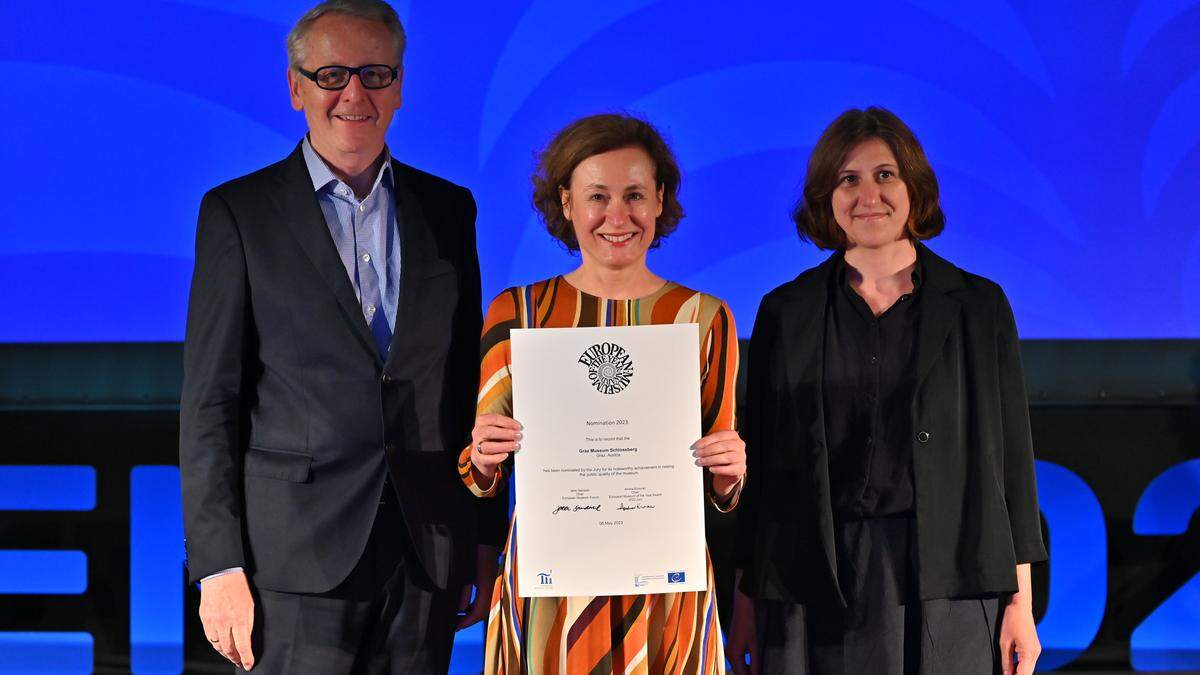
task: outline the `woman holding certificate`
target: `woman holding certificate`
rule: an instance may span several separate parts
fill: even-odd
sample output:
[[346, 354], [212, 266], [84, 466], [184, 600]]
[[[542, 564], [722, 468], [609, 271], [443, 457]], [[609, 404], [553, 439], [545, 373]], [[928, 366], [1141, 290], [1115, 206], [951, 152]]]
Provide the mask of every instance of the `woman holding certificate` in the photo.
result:
[[[478, 414], [470, 448], [464, 449], [459, 463], [462, 480], [480, 498], [502, 496], [513, 452], [519, 452], [523, 427], [513, 418], [510, 329], [519, 328], [627, 326], [676, 323], [699, 323], [701, 424], [705, 435], [692, 446], [695, 463], [705, 468], [707, 496], [720, 511], [736, 507], [745, 474], [745, 446], [734, 429], [734, 393], [738, 356], [737, 336], [732, 315], [722, 300], [658, 277], [647, 266], [647, 252], [673, 231], [684, 214], [677, 198], [681, 175], [672, 152], [652, 125], [630, 116], [609, 114], [581, 118], [558, 133], [539, 157], [533, 200], [551, 235], [581, 257], [581, 264], [571, 273], [503, 291], [489, 306], [483, 329]], [[724, 673], [724, 661], [711, 566], [707, 561], [707, 587], [704, 591], [592, 597], [522, 597], [515, 558], [520, 507], [518, 503], [505, 551], [503, 569], [495, 584], [486, 641], [485, 673]]]
[[736, 663], [749, 651], [755, 672], [822, 675], [834, 673], [990, 675], [1001, 667], [1005, 673], [1031, 674], [1040, 651], [1031, 604], [1030, 563], [1047, 559], [1040, 524], [1029, 419], [1013, 313], [1000, 286], [940, 258], [921, 242], [940, 234], [944, 225], [936, 178], [914, 134], [886, 109], [845, 111], [824, 131], [812, 153], [795, 219], [801, 237], [835, 253], [825, 262], [769, 293], [762, 301], [752, 337], [745, 430], [756, 479], [747, 489], [739, 515], [740, 589], [757, 600], [757, 617], [748, 596], [737, 593], [728, 651]]

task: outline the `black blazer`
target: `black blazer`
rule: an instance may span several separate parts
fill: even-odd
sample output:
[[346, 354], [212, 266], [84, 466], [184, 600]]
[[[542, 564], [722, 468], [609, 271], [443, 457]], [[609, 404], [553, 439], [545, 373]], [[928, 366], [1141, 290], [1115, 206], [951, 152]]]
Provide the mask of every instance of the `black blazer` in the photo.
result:
[[317, 200], [299, 145], [287, 159], [211, 190], [201, 204], [186, 334], [180, 422], [180, 458], [189, 574], [193, 581], [225, 568], [244, 565], [258, 587], [287, 592], [324, 592], [341, 583], [359, 559], [373, 523], [387, 470], [391, 473], [414, 550], [432, 581], [443, 588], [462, 582], [474, 565], [477, 541], [500, 545], [507, 525], [502, 503], [474, 499], [458, 479], [456, 457], [469, 439], [478, 375], [478, 338], [481, 328], [481, 293], [474, 227], [475, 205], [470, 191], [395, 161], [392, 165], [400, 227], [401, 287], [395, 330], [387, 363], [381, 359]]
[[[915, 359], [917, 384], [912, 405], [916, 551], [920, 596], [925, 599], [1016, 591], [1015, 564], [1047, 559], [1040, 523], [1028, 413], [1014, 320], [1008, 300], [996, 283], [961, 270], [918, 244], [923, 273]], [[745, 592], [758, 598], [827, 605], [845, 605], [838, 586], [823, 409], [822, 379], [826, 307], [835, 267], [833, 257], [769, 293], [761, 303], [751, 342], [744, 434], [747, 443], [748, 479], [739, 512], [738, 554]]]

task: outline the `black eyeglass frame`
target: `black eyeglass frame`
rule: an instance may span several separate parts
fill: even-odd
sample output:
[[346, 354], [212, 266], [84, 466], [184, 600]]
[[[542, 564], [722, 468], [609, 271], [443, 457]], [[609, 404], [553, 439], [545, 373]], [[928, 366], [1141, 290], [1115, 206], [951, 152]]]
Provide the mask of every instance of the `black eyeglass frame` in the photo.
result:
[[[385, 89], [398, 79], [399, 69], [385, 64], [367, 64], [357, 67], [335, 65], [323, 66], [312, 72], [299, 67], [295, 68], [299, 73], [309, 79], [321, 89], [334, 91], [343, 89], [349, 85], [351, 77], [357, 75], [363, 88], [374, 90]], [[362, 79], [361, 71], [373, 68], [384, 68], [390, 72], [391, 78], [385, 85], [373, 87], [366, 84]], [[337, 69], [348, 73], [345, 84], [337, 87], [330, 87], [324, 86], [318, 81], [318, 76], [321, 72], [330, 69]]]

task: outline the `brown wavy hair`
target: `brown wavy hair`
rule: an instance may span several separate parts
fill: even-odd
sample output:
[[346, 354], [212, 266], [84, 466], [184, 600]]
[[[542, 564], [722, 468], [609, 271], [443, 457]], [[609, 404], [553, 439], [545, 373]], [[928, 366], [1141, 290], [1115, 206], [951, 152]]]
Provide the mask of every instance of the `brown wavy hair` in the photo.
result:
[[824, 249], [844, 250], [847, 245], [845, 234], [834, 219], [831, 199], [838, 182], [838, 175], [850, 151], [865, 140], [877, 138], [886, 143], [896, 158], [900, 179], [906, 187], [910, 203], [910, 215], [906, 226], [909, 238], [916, 240], [926, 240], [941, 234], [945, 224], [945, 216], [939, 204], [939, 190], [937, 180], [921, 145], [909, 127], [894, 114], [880, 106], [863, 109], [850, 109], [838, 116], [822, 133], [809, 159], [802, 197], [791, 214], [800, 238]]
[[663, 239], [673, 232], [685, 214], [678, 200], [681, 175], [676, 158], [658, 130], [647, 121], [624, 113], [593, 115], [576, 120], [558, 132], [539, 155], [533, 177], [533, 203], [549, 233], [573, 253], [580, 248], [572, 225], [563, 212], [560, 190], [569, 188], [572, 173], [580, 163], [592, 156], [623, 148], [640, 148], [648, 154], [654, 166], [656, 185], [663, 193], [662, 214], [656, 219], [655, 234], [649, 248], [657, 248]]

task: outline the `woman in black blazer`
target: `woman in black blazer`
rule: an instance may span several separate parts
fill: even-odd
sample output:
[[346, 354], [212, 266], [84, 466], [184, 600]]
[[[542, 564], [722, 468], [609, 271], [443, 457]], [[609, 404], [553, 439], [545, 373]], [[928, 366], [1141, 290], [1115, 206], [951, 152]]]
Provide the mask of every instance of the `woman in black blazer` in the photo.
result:
[[1007, 673], [1030, 674], [1040, 651], [1031, 605], [1030, 563], [1047, 559], [1041, 532], [1027, 406], [1013, 314], [1003, 291], [993, 282], [957, 268], [919, 243], [940, 233], [944, 225], [936, 179], [917, 139], [903, 122], [885, 109], [871, 108], [844, 112], [825, 130], [810, 158], [803, 197], [793, 215], [801, 237], [835, 254], [763, 298], [751, 342], [745, 433], [749, 465], [739, 524], [739, 584], [728, 650], [737, 673], [747, 671], [740, 657], [749, 653], [753, 672], [990, 675], [1000, 666]]

